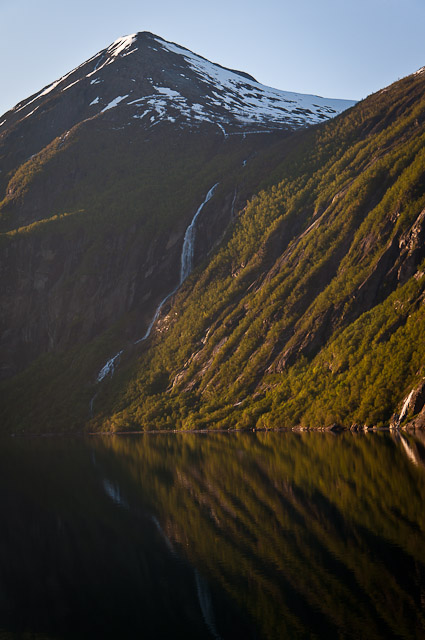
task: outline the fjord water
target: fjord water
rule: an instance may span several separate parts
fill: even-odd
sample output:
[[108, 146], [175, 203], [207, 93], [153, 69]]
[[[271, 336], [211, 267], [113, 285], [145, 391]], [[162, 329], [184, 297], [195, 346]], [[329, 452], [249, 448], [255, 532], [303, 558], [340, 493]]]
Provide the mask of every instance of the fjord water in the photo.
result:
[[1, 442], [0, 486], [2, 521], [0, 532], [0, 638], [425, 638], [425, 435], [377, 433], [338, 435], [315, 433], [170, 434], [113, 437], [8, 439]]

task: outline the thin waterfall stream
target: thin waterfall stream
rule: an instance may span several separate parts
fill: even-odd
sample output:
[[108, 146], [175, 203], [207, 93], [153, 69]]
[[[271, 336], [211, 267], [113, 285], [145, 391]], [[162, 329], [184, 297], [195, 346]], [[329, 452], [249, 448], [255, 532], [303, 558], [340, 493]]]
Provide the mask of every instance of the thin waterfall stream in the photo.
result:
[[[196, 234], [196, 222], [199, 215], [206, 204], [212, 197], [219, 183], [216, 183], [208, 192], [203, 201], [197, 210], [185, 232], [181, 254], [180, 279], [177, 286], [161, 300], [145, 333], [142, 337], [135, 341], [134, 344], [138, 344], [146, 340], [149, 336], [163, 306], [179, 288], [191, 273], [193, 269], [193, 263]], [[112, 376], [122, 354], [124, 350], [121, 350], [107, 361], [100, 371], [95, 382], [100, 383], [108, 374]], [[90, 402], [90, 414], [93, 415], [93, 408], [94, 400], [97, 394], [95, 394]]]
[[193, 268], [194, 247], [196, 234], [196, 221], [204, 206], [212, 197], [219, 183], [216, 183], [208, 192], [204, 200], [196, 212], [190, 224], [186, 230], [184, 238], [181, 256], [181, 266], [179, 287], [183, 282], [189, 276]]

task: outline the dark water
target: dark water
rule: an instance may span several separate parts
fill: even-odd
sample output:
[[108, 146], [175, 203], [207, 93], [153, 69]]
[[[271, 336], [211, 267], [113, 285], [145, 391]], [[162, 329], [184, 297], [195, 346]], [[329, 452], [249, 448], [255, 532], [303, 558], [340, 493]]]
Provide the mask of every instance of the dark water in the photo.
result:
[[0, 639], [13, 638], [224, 638], [354, 638], [425, 638], [425, 435], [360, 434], [356, 435], [255, 433], [202, 435], [187, 434], [79, 439], [10, 439], [0, 442]]

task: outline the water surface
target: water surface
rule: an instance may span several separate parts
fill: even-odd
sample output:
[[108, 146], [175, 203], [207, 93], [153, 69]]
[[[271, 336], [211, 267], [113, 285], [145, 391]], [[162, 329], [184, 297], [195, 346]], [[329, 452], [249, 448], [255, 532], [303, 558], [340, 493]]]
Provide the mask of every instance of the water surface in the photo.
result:
[[233, 433], [124, 436], [80, 439], [60, 438], [9, 439], [1, 441], [0, 464], [0, 638], [246, 638], [425, 638], [425, 435], [286, 433]]

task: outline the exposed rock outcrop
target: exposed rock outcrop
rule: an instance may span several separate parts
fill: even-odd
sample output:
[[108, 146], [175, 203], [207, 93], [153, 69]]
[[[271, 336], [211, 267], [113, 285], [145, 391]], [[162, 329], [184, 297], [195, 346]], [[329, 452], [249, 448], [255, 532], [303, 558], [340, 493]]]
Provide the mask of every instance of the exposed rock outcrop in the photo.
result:
[[406, 419], [410, 418], [405, 426], [410, 427], [421, 428], [425, 427], [425, 377], [404, 399], [399, 412], [394, 414], [391, 419], [390, 426], [394, 428], [400, 426]]

